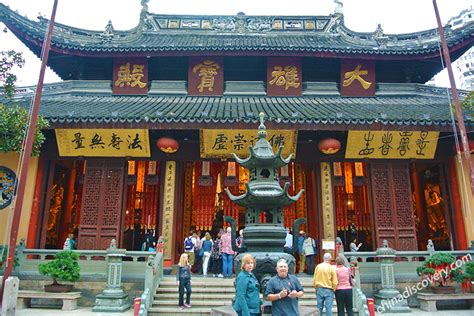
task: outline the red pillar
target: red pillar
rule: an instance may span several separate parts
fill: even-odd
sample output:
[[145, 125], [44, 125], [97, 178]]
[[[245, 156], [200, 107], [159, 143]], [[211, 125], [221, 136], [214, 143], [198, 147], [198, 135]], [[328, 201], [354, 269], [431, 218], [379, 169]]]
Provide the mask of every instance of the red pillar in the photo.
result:
[[448, 157], [449, 171], [449, 180], [451, 191], [451, 201], [453, 208], [453, 220], [456, 234], [454, 234], [454, 246], [456, 250], [464, 250], [468, 248], [463, 216], [462, 211], [462, 206], [456, 174], [456, 171], [454, 157]]

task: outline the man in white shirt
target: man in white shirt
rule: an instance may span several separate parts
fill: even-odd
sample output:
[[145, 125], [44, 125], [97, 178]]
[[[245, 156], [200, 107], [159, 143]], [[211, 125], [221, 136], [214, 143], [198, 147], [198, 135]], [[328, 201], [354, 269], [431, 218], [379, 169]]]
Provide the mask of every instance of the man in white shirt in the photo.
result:
[[293, 236], [288, 228], [286, 228], [286, 236], [285, 240], [284, 251], [291, 254], [292, 252], [293, 240]]

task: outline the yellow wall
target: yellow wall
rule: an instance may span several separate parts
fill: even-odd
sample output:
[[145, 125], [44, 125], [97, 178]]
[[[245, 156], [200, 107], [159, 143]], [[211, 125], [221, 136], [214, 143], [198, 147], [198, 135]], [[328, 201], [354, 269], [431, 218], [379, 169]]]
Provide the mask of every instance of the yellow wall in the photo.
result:
[[[458, 162], [458, 157], [456, 157], [456, 174], [461, 197], [462, 208], [467, 241], [468, 241], [468, 248], [470, 244], [470, 241], [474, 240], [474, 198], [471, 189], [469, 179], [469, 175], [467, 166], [466, 161], [463, 154], [461, 154], [462, 160], [462, 169]], [[471, 159], [474, 159], [474, 155], [471, 153]]]
[[[36, 177], [38, 166], [38, 157], [32, 157], [29, 164], [27, 181], [26, 184], [26, 188], [20, 222], [19, 233], [17, 239], [18, 243], [21, 239], [25, 239], [27, 237], [33, 199]], [[0, 210], [0, 244], [5, 244], [9, 242], [10, 238], [10, 230], [13, 213], [13, 202], [7, 208]], [[18, 169], [19, 154], [11, 152], [7, 153], [0, 153], [0, 166], [4, 166], [9, 168], [15, 172], [18, 177], [17, 167]]]

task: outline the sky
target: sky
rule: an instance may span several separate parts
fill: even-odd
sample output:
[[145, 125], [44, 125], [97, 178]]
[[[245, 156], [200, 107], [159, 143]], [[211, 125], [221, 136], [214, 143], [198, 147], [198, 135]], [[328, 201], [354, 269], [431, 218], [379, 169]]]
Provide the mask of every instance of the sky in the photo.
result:
[[[386, 34], [398, 34], [414, 32], [436, 28], [436, 21], [432, 0], [343, 0], [343, 11], [346, 26], [354, 31], [363, 32], [373, 32], [379, 22]], [[247, 15], [328, 15], [334, 12], [335, 8], [334, 0], [194, 0], [148, 0], [149, 12], [163, 14], [201, 14], [234, 15], [242, 11]], [[104, 30], [108, 21], [111, 19], [115, 30], [127, 30], [137, 26], [141, 7], [140, 0], [59, 0], [56, 18], [56, 22], [80, 28], [92, 30]], [[5, 31], [5, 26], [0, 22], [0, 51], [12, 49], [23, 52], [26, 63], [22, 69], [14, 69], [18, 77], [17, 86], [36, 85], [40, 67], [40, 60], [34, 54], [9, 31]], [[49, 19], [51, 14], [53, 0], [0, 0], [4, 4], [35, 21], [40, 14]], [[442, 22], [446, 23], [450, 17], [457, 15], [464, 9], [468, 8], [473, 5], [473, 0], [437, 0]], [[442, 86], [449, 86], [447, 72], [443, 71], [436, 78], [436, 84]], [[61, 79], [48, 69], [44, 82], [57, 82]]]

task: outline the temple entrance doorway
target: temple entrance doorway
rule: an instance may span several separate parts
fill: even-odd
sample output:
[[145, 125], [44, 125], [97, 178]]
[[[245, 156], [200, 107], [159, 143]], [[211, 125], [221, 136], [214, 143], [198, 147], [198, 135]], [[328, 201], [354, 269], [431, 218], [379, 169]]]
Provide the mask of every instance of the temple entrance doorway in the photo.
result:
[[47, 163], [47, 171], [46, 188], [44, 198], [44, 206], [42, 214], [39, 219], [41, 223], [40, 236], [35, 240], [39, 240], [39, 247], [49, 249], [61, 249], [68, 235], [72, 234], [77, 237], [80, 218], [84, 174], [85, 168], [85, 161], [63, 160], [58, 160]]
[[334, 162], [332, 165], [334, 178], [335, 210], [336, 219], [335, 223], [336, 227], [337, 235], [342, 240], [345, 251], [350, 251], [350, 244], [355, 240], [356, 245], [363, 244], [358, 251], [370, 251], [375, 250], [372, 235], [371, 215], [369, 193], [370, 192], [367, 168], [367, 163], [363, 162]]

